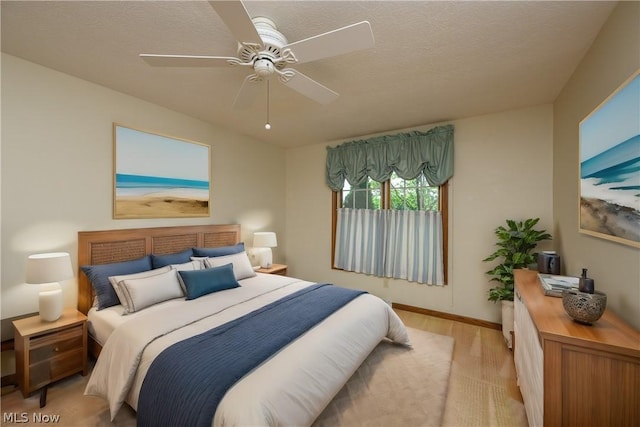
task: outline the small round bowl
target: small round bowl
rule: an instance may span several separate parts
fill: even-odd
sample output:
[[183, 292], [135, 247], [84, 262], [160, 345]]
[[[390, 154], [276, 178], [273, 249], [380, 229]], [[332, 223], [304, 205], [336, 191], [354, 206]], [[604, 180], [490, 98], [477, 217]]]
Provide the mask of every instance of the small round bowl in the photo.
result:
[[568, 315], [578, 322], [589, 325], [598, 320], [603, 314], [606, 307], [607, 297], [603, 292], [595, 291], [593, 294], [581, 292], [576, 290], [563, 290], [562, 295], [563, 306]]

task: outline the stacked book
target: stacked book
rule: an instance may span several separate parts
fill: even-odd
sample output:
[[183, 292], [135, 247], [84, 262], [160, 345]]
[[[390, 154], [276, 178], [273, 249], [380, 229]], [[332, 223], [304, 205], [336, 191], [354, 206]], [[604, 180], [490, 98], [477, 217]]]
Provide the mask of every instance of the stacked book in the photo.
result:
[[558, 297], [562, 297], [562, 291], [568, 289], [578, 289], [579, 277], [545, 274], [539, 273], [538, 277], [545, 295]]

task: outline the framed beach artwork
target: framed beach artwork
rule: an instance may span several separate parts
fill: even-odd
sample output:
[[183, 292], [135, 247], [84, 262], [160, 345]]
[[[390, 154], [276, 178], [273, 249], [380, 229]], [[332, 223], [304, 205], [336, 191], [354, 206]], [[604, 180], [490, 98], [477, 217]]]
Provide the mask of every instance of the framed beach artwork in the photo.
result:
[[151, 218], [206, 217], [210, 212], [210, 157], [208, 145], [130, 128], [114, 123], [113, 127], [114, 149], [114, 219]]
[[638, 70], [588, 116], [580, 122], [580, 189], [579, 228], [580, 232], [640, 248], [640, 70]]

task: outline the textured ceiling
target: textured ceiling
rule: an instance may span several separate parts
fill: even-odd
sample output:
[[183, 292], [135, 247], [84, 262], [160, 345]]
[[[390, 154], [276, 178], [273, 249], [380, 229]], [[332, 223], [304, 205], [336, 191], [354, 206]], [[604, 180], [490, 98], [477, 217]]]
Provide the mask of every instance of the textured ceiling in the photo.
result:
[[596, 36], [616, 2], [562, 2], [530, 1], [508, 2], [350, 1], [245, 1], [249, 15], [270, 17], [290, 43], [363, 20], [370, 21], [375, 39], [375, 48], [295, 66], [298, 70], [340, 94], [336, 101], [324, 107], [277, 83], [271, 83], [270, 119], [273, 129], [265, 131], [266, 97], [247, 110], [231, 109], [244, 77], [250, 72], [245, 68], [152, 68], [139, 58], [138, 53], [152, 53], [235, 56], [237, 43], [207, 1], [1, 1], [2, 51], [238, 132], [285, 147], [345, 139], [527, 106], [553, 102]]

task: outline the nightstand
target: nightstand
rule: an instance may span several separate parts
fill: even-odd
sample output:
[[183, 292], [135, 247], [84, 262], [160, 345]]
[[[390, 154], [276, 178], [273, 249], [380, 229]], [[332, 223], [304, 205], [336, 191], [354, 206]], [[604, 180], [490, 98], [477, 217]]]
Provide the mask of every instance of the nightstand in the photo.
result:
[[14, 331], [16, 366], [16, 374], [19, 387], [24, 397], [27, 397], [35, 391], [40, 390], [40, 407], [44, 407], [46, 403], [47, 388], [49, 384], [77, 373], [81, 373], [84, 377], [88, 373], [87, 362], [87, 317], [75, 309], [65, 309], [62, 315], [58, 320], [51, 322], [43, 321], [38, 315], [13, 321]]
[[260, 268], [256, 271], [260, 273], [270, 274], [283, 275], [287, 275], [287, 265], [279, 264], [272, 264], [271, 267], [267, 268]]

